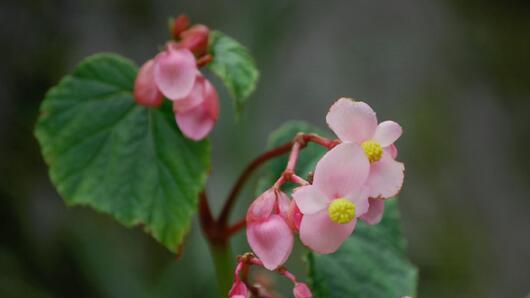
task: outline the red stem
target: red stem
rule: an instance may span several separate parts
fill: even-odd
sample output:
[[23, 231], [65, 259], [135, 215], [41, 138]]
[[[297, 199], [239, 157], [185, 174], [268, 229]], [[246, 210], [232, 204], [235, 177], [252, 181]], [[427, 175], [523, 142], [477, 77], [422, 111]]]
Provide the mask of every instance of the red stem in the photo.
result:
[[271, 159], [282, 155], [290, 151], [293, 142], [289, 142], [269, 151], [266, 152], [259, 156], [250, 163], [244, 170], [234, 185], [226, 201], [220, 214], [218, 222], [222, 224], [226, 225], [229, 216], [235, 202], [237, 196], [248, 179], [253, 172], [260, 166], [267, 161]]

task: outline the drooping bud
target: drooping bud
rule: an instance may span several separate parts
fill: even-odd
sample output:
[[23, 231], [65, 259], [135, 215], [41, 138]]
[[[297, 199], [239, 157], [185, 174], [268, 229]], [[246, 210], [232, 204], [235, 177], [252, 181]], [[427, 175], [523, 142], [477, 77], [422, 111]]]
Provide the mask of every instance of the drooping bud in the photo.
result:
[[284, 201], [288, 199], [286, 194], [278, 190], [273, 189], [269, 189], [257, 198], [251, 205], [247, 213], [247, 239], [252, 249], [261, 260], [266, 269], [273, 270], [284, 263], [288, 258], [292, 250], [294, 239], [291, 229], [287, 223], [285, 218], [281, 215], [280, 204], [284, 206], [286, 205]]
[[312, 298], [313, 296], [308, 286], [305, 283], [297, 282], [293, 290], [294, 297], [297, 298]]
[[153, 70], [154, 70], [154, 60], [152, 59], [144, 63], [140, 69], [137, 76], [135, 81], [134, 92], [134, 97], [136, 102], [141, 105], [148, 107], [158, 107], [162, 104], [163, 100], [163, 95], [159, 90], [155, 82]]
[[190, 22], [190, 20], [188, 16], [184, 14], [182, 14], [177, 17], [173, 19], [170, 20], [170, 28], [171, 36], [176, 40], [180, 39], [180, 34], [184, 31], [188, 29]]

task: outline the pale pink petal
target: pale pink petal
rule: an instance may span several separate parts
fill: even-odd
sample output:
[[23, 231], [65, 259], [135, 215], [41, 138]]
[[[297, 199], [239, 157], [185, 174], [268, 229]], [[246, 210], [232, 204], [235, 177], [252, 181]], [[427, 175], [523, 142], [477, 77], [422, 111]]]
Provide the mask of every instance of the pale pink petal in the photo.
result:
[[359, 192], [353, 193], [346, 196], [346, 198], [347, 198], [355, 204], [355, 216], [356, 218], [361, 216], [368, 212], [369, 208], [369, 202], [368, 197], [369, 189], [367, 186], [363, 186]]
[[377, 162], [371, 164], [370, 174], [367, 181], [367, 185], [370, 189], [369, 196], [373, 198], [389, 198], [398, 194], [402, 186], [404, 178], [404, 167], [403, 163], [395, 161], [387, 152], [383, 152], [382, 158]]
[[247, 228], [247, 239], [254, 253], [262, 260], [264, 267], [270, 270], [273, 270], [284, 263], [288, 258], [292, 250], [294, 238], [290, 228], [282, 217], [278, 215], [271, 215], [267, 220], [250, 224]]
[[379, 142], [382, 147], [386, 147], [391, 145], [400, 137], [402, 133], [402, 129], [400, 125], [393, 121], [384, 121], [379, 124], [376, 129], [375, 134], [373, 138], [375, 141]]
[[384, 200], [380, 199], [369, 198], [369, 207], [368, 212], [364, 214], [361, 218], [363, 221], [371, 225], [373, 225], [378, 224], [381, 220], [383, 216], [384, 212]]
[[218, 117], [219, 111], [219, 102], [217, 93], [212, 85], [206, 80], [205, 87], [205, 98], [201, 104], [192, 108], [176, 113], [176, 121], [183, 134], [189, 138], [195, 140], [201, 140], [207, 136], [213, 128]]
[[173, 108], [174, 112], [181, 112], [192, 108], [197, 106], [202, 103], [206, 96], [206, 86], [208, 81], [199, 73], [197, 73], [196, 79], [192, 89], [185, 97], [178, 99], [173, 100]]
[[396, 159], [398, 154], [398, 150], [394, 143], [393, 144], [389, 146], [382, 149], [385, 151], [394, 159]]
[[363, 102], [357, 102], [347, 98], [341, 98], [332, 105], [326, 117], [326, 120], [329, 126], [342, 141], [347, 142], [355, 142], [359, 144], [372, 138], [375, 132], [377, 125], [377, 120], [375, 112], [371, 108], [370, 106]]
[[144, 63], [140, 69], [137, 76], [135, 81], [134, 92], [134, 97], [136, 102], [141, 105], [149, 107], [157, 107], [161, 105], [164, 99], [162, 94], [155, 83], [154, 78], [154, 60], [152, 59]]
[[312, 298], [313, 296], [308, 286], [304, 283], [297, 282], [293, 290], [294, 297], [297, 298]]
[[334, 253], [340, 246], [350, 235], [354, 229], [356, 224], [356, 219], [346, 224], [339, 224], [331, 221], [328, 214], [327, 210], [323, 210], [317, 213], [309, 215], [304, 215], [301, 222], [300, 229], [300, 238], [303, 244], [316, 252], [323, 254]]
[[330, 199], [324, 194], [314, 185], [305, 185], [307, 186], [302, 186], [295, 189], [292, 194], [293, 199], [296, 201], [298, 207], [303, 214], [312, 214], [317, 212], [327, 207], [329, 203]]
[[338, 145], [324, 155], [321, 160], [317, 163], [314, 175], [313, 184], [330, 199], [340, 198], [352, 193], [358, 192], [363, 184], [365, 183], [369, 173], [370, 165], [363, 150], [359, 145], [352, 143], [343, 143]]
[[274, 209], [277, 197], [279, 192], [278, 192], [273, 189], [269, 189], [263, 193], [255, 199], [249, 207], [247, 213], [246, 217], [247, 225], [254, 221], [259, 221], [267, 219], [272, 213]]
[[197, 69], [195, 58], [190, 50], [181, 48], [169, 47], [168, 49], [158, 54], [155, 59], [154, 75], [156, 83], [159, 89], [168, 99], [173, 100], [179, 99], [185, 97], [192, 89], [196, 77]]

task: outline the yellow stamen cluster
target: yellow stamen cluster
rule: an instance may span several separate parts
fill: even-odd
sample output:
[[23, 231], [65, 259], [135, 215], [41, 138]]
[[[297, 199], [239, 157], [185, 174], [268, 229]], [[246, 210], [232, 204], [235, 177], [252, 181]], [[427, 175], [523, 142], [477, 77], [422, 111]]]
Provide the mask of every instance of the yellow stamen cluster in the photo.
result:
[[372, 163], [380, 160], [382, 156], [383, 150], [380, 144], [377, 142], [373, 140], [369, 140], [362, 143], [361, 146], [363, 149], [371, 164]]
[[354, 204], [349, 200], [345, 198], [338, 198], [340, 199], [333, 200], [330, 204], [328, 208], [328, 214], [330, 219], [334, 222], [341, 224], [345, 224], [351, 222], [355, 217], [355, 212], [356, 208]]

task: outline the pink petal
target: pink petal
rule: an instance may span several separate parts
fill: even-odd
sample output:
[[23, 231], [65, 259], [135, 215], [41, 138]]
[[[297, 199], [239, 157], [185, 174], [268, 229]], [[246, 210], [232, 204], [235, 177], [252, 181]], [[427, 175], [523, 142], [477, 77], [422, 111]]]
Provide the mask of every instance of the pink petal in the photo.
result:
[[355, 216], [356, 218], [361, 216], [368, 212], [369, 208], [369, 202], [368, 198], [369, 188], [365, 186], [363, 186], [359, 192], [354, 193], [350, 194], [346, 197], [355, 204]]
[[340, 224], [330, 221], [327, 210], [323, 210], [315, 214], [304, 215], [301, 222], [300, 229], [300, 238], [303, 243], [311, 249], [322, 254], [326, 254], [335, 252], [354, 230], [356, 224], [356, 220], [352, 220], [350, 223], [344, 224]]
[[371, 108], [370, 106], [363, 102], [356, 102], [347, 98], [341, 98], [332, 105], [326, 117], [326, 120], [329, 126], [342, 141], [349, 142], [354, 142], [360, 144], [364, 141], [372, 138], [375, 132], [377, 125], [377, 120], [375, 112]]
[[398, 154], [398, 150], [394, 143], [393, 144], [389, 146], [382, 149], [385, 151], [394, 159], [396, 159]]
[[381, 147], [386, 147], [391, 145], [400, 137], [402, 133], [402, 129], [400, 125], [393, 121], [384, 121], [379, 124], [376, 129], [373, 139], [380, 143]]
[[203, 102], [206, 97], [206, 85], [209, 84], [206, 78], [199, 73], [196, 76], [195, 82], [191, 90], [185, 97], [178, 99], [173, 100], [173, 108], [174, 112], [184, 111], [197, 106]]
[[312, 185], [308, 185], [306, 186], [302, 186], [295, 189], [292, 194], [294, 200], [295, 200], [298, 207], [303, 214], [312, 214], [317, 212], [327, 207], [329, 203], [330, 199], [325, 196], [316, 186]]
[[295, 298], [312, 298], [313, 296], [309, 288], [305, 283], [302, 283], [298, 282], [300, 283], [296, 283], [295, 288], [294, 286], [293, 293]]
[[134, 92], [134, 97], [136, 102], [141, 105], [149, 107], [159, 107], [162, 103], [164, 99], [162, 93], [158, 89], [155, 83], [154, 78], [154, 60], [152, 59], [144, 63], [140, 69], [137, 76], [135, 81]]
[[195, 140], [201, 140], [207, 136], [213, 128], [218, 117], [219, 111], [219, 102], [217, 93], [212, 85], [206, 79], [205, 84], [205, 97], [202, 103], [192, 108], [176, 113], [176, 121], [183, 134], [189, 138]]
[[168, 49], [158, 54], [155, 59], [155, 64], [154, 73], [155, 81], [159, 89], [168, 99], [173, 100], [179, 99], [185, 97], [192, 89], [196, 77], [197, 69], [196, 62], [192, 52], [187, 49], [172, 47], [168, 47]]
[[369, 196], [373, 198], [389, 198], [398, 194], [402, 186], [404, 178], [404, 167], [403, 163], [395, 161], [385, 150], [380, 161], [371, 164], [370, 174], [367, 181], [367, 185], [370, 189]]
[[249, 224], [254, 221], [262, 221], [267, 219], [271, 215], [274, 210], [274, 208], [278, 194], [274, 189], [269, 189], [263, 193], [255, 199], [249, 207], [247, 212], [246, 219], [247, 223]]
[[321, 160], [317, 163], [314, 175], [314, 185], [330, 199], [340, 198], [352, 193], [359, 192], [361, 186], [365, 183], [369, 173], [370, 165], [363, 150], [359, 145], [352, 143], [343, 143], [338, 145], [323, 156]]
[[292, 250], [294, 238], [290, 228], [282, 217], [278, 215], [271, 215], [267, 220], [250, 224], [247, 228], [247, 239], [249, 244], [256, 255], [262, 260], [264, 267], [270, 270], [273, 270], [284, 263], [288, 258]]
[[363, 221], [371, 225], [373, 225], [378, 224], [381, 220], [383, 216], [384, 212], [384, 200], [380, 199], [369, 198], [369, 207], [368, 212], [364, 214], [361, 218]]

